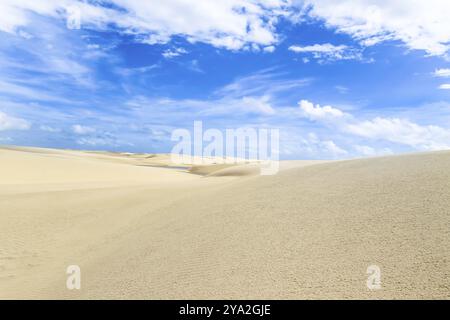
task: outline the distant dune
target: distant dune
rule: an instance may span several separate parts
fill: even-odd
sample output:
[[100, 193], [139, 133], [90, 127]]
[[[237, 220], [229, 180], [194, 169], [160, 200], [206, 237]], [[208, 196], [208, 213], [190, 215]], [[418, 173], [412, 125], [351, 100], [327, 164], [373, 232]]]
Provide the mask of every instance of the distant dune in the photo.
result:
[[[169, 155], [128, 154], [28, 148], [2, 147], [0, 154], [0, 298], [141, 299], [264, 299], [352, 298], [370, 299], [389, 298], [450, 298], [450, 151], [333, 162], [296, 161], [283, 162], [279, 174], [272, 176], [259, 176], [256, 164], [232, 166], [172, 166]], [[66, 290], [66, 267], [79, 264], [82, 274], [81, 290]], [[369, 290], [366, 285], [368, 265], [378, 265], [381, 269], [381, 290]]]

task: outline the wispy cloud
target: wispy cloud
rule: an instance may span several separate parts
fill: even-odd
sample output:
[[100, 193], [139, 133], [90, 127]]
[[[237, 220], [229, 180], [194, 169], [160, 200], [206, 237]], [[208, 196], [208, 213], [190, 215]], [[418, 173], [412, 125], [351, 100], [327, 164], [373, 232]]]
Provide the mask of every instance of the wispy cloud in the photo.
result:
[[46, 125], [42, 125], [38, 128], [41, 130], [47, 132], [53, 133], [57, 133], [61, 132], [61, 129], [53, 127]]
[[362, 60], [362, 53], [360, 49], [353, 48], [346, 45], [335, 45], [328, 43], [322, 44], [317, 44], [305, 46], [293, 45], [288, 48], [291, 51], [298, 53], [311, 54], [312, 57], [322, 62], [328, 61], [345, 60]]
[[122, 141], [111, 135], [105, 135], [103, 136], [102, 136], [83, 137], [76, 140], [76, 143], [82, 146], [95, 147], [93, 148], [104, 147], [113, 147], [128, 146], [132, 146], [133, 144], [129, 142]]
[[180, 56], [181, 55], [186, 54], [189, 52], [183, 48], [175, 48], [173, 49], [168, 49], [163, 52], [162, 55], [164, 58], [169, 59]]
[[394, 153], [391, 149], [387, 148], [385, 148], [377, 149], [370, 146], [364, 145], [355, 145], [354, 148], [357, 153], [358, 154], [362, 156], [368, 157], [375, 156], [390, 155]]
[[31, 126], [29, 122], [23, 119], [8, 115], [6, 113], [0, 112], [0, 131], [13, 130], [28, 130]]
[[72, 126], [72, 130], [75, 134], [84, 135], [96, 132], [96, 129], [91, 127], [81, 125], [77, 124]]
[[0, 80], [0, 92], [5, 96], [10, 96], [23, 99], [27, 99], [30, 101], [45, 101], [64, 102], [66, 103], [70, 101], [63, 97], [54, 96], [50, 93], [46, 93], [45, 91], [38, 87], [30, 85], [23, 85], [15, 83], [11, 81], [4, 80]]
[[334, 87], [339, 93], [343, 94], [347, 94], [349, 92], [349, 88], [344, 86], [338, 85]]
[[310, 132], [304, 137], [299, 139], [299, 151], [309, 156], [315, 157], [320, 156], [329, 158], [330, 156], [333, 158], [340, 158], [347, 155], [348, 153], [347, 151], [339, 146], [332, 140], [323, 140], [318, 137], [315, 133]]
[[256, 95], [266, 95], [273, 96], [290, 90], [307, 86], [313, 81], [309, 78], [293, 79], [286, 78], [287, 74], [286, 73], [278, 72], [273, 68], [271, 69], [266, 69], [247, 76], [240, 77], [216, 91], [215, 93], [220, 96], [224, 95], [236, 97], [240, 97]]

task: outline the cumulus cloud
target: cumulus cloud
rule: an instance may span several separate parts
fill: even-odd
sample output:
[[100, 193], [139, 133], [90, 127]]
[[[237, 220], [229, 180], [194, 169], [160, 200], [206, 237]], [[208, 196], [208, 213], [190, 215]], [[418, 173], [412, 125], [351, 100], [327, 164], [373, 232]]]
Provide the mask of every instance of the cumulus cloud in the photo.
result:
[[[442, 68], [440, 69], [436, 69], [433, 74], [436, 77], [446, 78], [450, 77], [450, 69], [446, 68]], [[450, 90], [450, 83], [444, 83], [446, 84], [442, 84], [437, 88], [444, 90]]]
[[365, 46], [370, 46], [386, 40], [401, 40], [408, 48], [413, 49], [425, 50], [429, 55], [445, 55], [450, 48], [450, 20], [448, 16], [450, 9], [450, 2], [446, 0], [403, 0], [387, 1], [365, 0], [343, 0], [339, 1], [331, 0], [304, 0], [305, 13], [310, 17], [323, 20], [328, 27], [335, 29], [339, 32], [348, 34]]
[[252, 0], [198, 0], [194, 2], [182, 0], [161, 1], [157, 0], [111, 0], [90, 2], [73, 0], [54, 0], [40, 1], [18, 0], [3, 0], [0, 5], [0, 9], [3, 17], [0, 23], [0, 31], [19, 33], [20, 28], [29, 25], [32, 21], [32, 13], [64, 19], [76, 8], [80, 13], [82, 27], [101, 29], [107, 29], [113, 26], [119, 31], [136, 36], [139, 41], [151, 44], [169, 42], [173, 36], [182, 36], [191, 42], [202, 42], [232, 50], [239, 50], [247, 46], [266, 47], [277, 42], [277, 36], [275, 32], [275, 25], [280, 17], [288, 15], [289, 0], [256, 1]]
[[307, 100], [302, 100], [299, 102], [299, 106], [302, 111], [304, 116], [311, 120], [329, 120], [344, 117], [345, 113], [338, 109], [334, 108], [330, 106], [325, 106], [315, 105], [311, 102]]
[[[316, 105], [306, 100], [302, 100], [299, 104], [303, 112], [303, 116], [313, 121], [323, 121], [326, 125], [331, 126], [343, 133], [350, 134], [368, 139], [384, 141], [405, 145], [418, 150], [438, 150], [450, 148], [450, 129], [432, 125], [420, 125], [407, 119], [378, 117], [368, 120], [360, 120], [353, 116], [331, 106], [323, 107]], [[342, 121], [329, 121], [338, 119]]]
[[[369, 46], [386, 40], [401, 40], [408, 48], [425, 50], [429, 55], [445, 55], [450, 47], [450, 20], [447, 15], [450, 10], [450, 2], [446, 0], [400, 0], [392, 1], [360, 0], [342, 0], [337, 2], [333, 0], [305, 0], [301, 1], [281, 0], [199, 0], [195, 1], [177, 0], [164, 1], [156, 0], [108, 0], [102, 1], [56, 0], [37, 1], [23, 0], [1, 0], [0, 5], [1, 17], [0, 30], [27, 37], [28, 33], [23, 28], [32, 25], [34, 14], [66, 20], [75, 7], [80, 13], [82, 27], [100, 30], [115, 30], [134, 36], [139, 41], [152, 44], [169, 42], [173, 36], [181, 36], [192, 42], [201, 42], [231, 50], [251, 49], [257, 48], [270, 52], [281, 36], [277, 35], [276, 26], [282, 17], [296, 17], [299, 10], [310, 18], [324, 21], [327, 26], [340, 32], [348, 34], [365, 46]], [[337, 52], [323, 52], [318, 54], [345, 58], [358, 57], [357, 51], [349, 54], [348, 48], [336, 48]]]
[[291, 51], [298, 53], [305, 53], [312, 54], [312, 57], [323, 61], [344, 60], [359, 59], [363, 58], [360, 50], [344, 45], [335, 45], [328, 43], [324, 44], [317, 44], [306, 46], [293, 45], [288, 48]]
[[431, 125], [425, 126], [421, 126], [406, 119], [392, 118], [384, 118], [378, 117], [370, 120], [354, 123], [346, 125], [346, 131], [353, 134], [372, 139], [380, 139], [402, 144], [421, 149], [432, 150], [446, 149], [450, 148], [450, 130]]
[[7, 115], [7, 114], [0, 111], [0, 131], [13, 130], [28, 130], [31, 126], [29, 122], [23, 119]]
[[441, 69], [436, 69], [434, 73], [434, 76], [439, 77], [450, 77], [450, 69], [443, 68]]
[[[192, 42], [201, 42], [231, 50], [258, 48], [270, 52], [281, 36], [277, 35], [276, 26], [282, 17], [295, 17], [300, 9], [309, 18], [323, 20], [328, 27], [335, 29], [339, 32], [348, 34], [365, 46], [370, 46], [383, 41], [392, 40], [402, 41], [408, 48], [425, 50], [429, 55], [445, 55], [450, 47], [450, 20], [447, 15], [450, 10], [450, 2], [446, 0], [397, 0], [393, 1], [357, 0], [305, 0], [301, 1], [281, 0], [199, 0], [195, 1], [177, 0], [164, 1], [156, 0], [106, 0], [102, 1], [56, 0], [37, 1], [23, 0], [1, 0], [0, 5], [1, 17], [0, 30], [26, 37], [30, 35], [23, 28], [32, 25], [34, 14], [66, 20], [75, 7], [80, 13], [82, 27], [100, 30], [115, 30], [134, 36], [139, 41], [152, 44], [169, 42], [173, 36], [181, 36]], [[322, 52], [321, 55], [333, 55], [344, 58], [357, 57], [357, 52], [350, 53], [337, 45], [338, 52]]]

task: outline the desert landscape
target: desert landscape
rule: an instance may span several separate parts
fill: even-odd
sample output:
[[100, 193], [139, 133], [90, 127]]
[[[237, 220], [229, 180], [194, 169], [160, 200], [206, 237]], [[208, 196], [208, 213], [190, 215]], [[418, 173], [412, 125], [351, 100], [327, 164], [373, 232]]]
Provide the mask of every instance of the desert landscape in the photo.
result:
[[[171, 164], [169, 155], [96, 152], [16, 147], [0, 147], [0, 299], [9, 299], [341, 299], [450, 298], [450, 152], [446, 151], [338, 161], [282, 161], [280, 173], [272, 176], [260, 176], [254, 164], [240, 165], [177, 166]], [[77, 264], [81, 269], [81, 290], [66, 290], [66, 267]], [[379, 265], [382, 273], [382, 288], [370, 291], [366, 285], [368, 265]]]

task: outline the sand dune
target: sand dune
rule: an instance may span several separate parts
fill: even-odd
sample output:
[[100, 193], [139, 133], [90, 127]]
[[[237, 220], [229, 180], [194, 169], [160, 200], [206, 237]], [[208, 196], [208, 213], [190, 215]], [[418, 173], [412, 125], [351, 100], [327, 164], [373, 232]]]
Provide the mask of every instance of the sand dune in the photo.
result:
[[[261, 174], [261, 164], [256, 162], [251, 163], [222, 164], [204, 165], [194, 165], [189, 168], [189, 173], [197, 174], [209, 177], [232, 177], [257, 176]], [[279, 169], [282, 171], [293, 168], [297, 168], [326, 162], [330, 161], [310, 160], [292, 160], [290, 161], [282, 161]]]
[[[442, 152], [324, 163], [310, 162], [286, 162], [275, 176], [258, 176], [253, 165], [219, 167], [210, 166], [194, 169], [172, 166], [168, 155], [140, 155], [25, 148], [1, 148], [0, 157], [0, 298], [116, 298], [120, 299], [273, 298], [450, 298], [450, 152]], [[66, 290], [66, 266], [78, 264], [82, 271], [82, 290]], [[382, 290], [370, 290], [366, 287], [367, 267], [373, 264], [380, 266], [382, 273]]]

